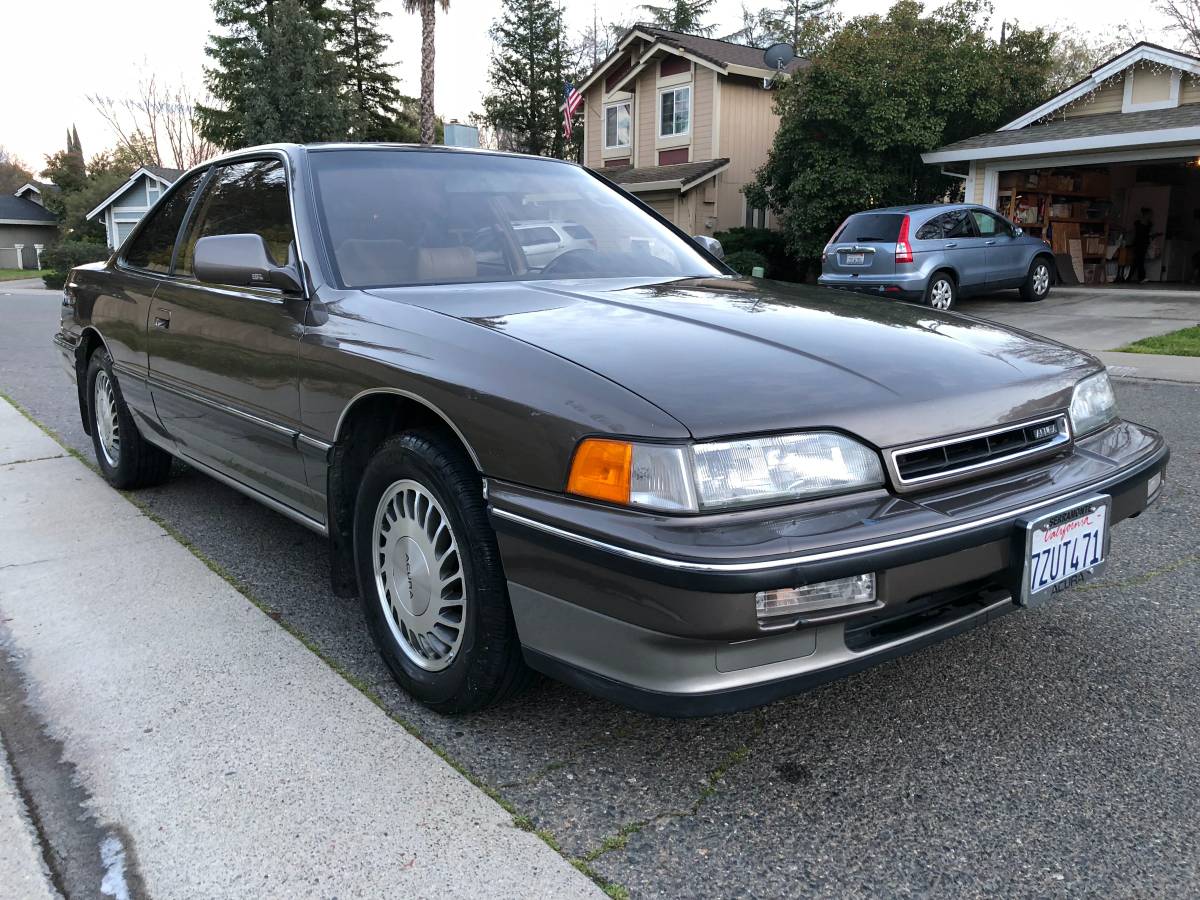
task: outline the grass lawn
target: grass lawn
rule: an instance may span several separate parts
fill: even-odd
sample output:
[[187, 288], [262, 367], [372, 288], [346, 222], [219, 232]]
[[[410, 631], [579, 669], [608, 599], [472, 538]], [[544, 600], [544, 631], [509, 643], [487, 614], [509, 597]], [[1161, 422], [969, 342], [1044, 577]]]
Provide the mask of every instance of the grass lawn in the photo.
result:
[[1200, 325], [1198, 325], [1159, 336], [1145, 338], [1123, 347], [1118, 348], [1119, 352], [1126, 352], [1182, 356], [1200, 356]]
[[46, 274], [46, 270], [25, 270], [9, 268], [0, 268], [0, 282], [30, 278], [39, 278]]

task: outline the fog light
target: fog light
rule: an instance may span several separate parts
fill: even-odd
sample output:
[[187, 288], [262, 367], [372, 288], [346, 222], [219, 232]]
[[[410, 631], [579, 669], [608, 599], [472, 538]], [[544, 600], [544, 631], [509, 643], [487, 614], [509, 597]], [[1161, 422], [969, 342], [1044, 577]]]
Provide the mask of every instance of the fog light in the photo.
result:
[[875, 577], [874, 572], [800, 587], [769, 590], [756, 593], [756, 604], [757, 614], [760, 619], [803, 612], [874, 602], [876, 595]]

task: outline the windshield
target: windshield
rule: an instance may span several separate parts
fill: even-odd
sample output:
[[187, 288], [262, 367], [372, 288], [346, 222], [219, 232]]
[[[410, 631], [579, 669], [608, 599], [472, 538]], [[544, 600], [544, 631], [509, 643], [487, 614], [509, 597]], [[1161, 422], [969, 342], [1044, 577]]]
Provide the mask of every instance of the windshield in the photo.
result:
[[309, 156], [324, 237], [342, 287], [371, 287], [535, 279], [714, 276], [722, 273], [703, 257], [697, 248], [636, 206], [628, 197], [577, 167], [548, 160], [438, 151], [363, 149], [312, 151]]

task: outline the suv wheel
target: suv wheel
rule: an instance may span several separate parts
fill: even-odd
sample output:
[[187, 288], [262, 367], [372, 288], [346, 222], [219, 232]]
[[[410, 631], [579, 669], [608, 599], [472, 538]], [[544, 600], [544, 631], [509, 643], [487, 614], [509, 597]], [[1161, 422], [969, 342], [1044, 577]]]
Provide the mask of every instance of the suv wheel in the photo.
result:
[[397, 682], [416, 699], [442, 714], [470, 712], [501, 701], [524, 686], [530, 674], [525, 666], [510, 607], [495, 535], [488, 522], [478, 474], [455, 445], [435, 432], [410, 432], [390, 438], [373, 454], [360, 483], [354, 515], [354, 557], [363, 609], [374, 641]]
[[95, 351], [89, 361], [86, 376], [88, 411], [95, 454], [102, 475], [111, 486], [120, 489], [132, 489], [160, 484], [169, 476], [172, 456], [143, 439], [121, 394], [107, 351], [102, 348]]
[[1023, 300], [1036, 302], [1042, 300], [1048, 295], [1052, 282], [1052, 275], [1049, 264], [1044, 258], [1038, 258], [1032, 263], [1025, 282], [1020, 289], [1020, 295]]
[[951, 309], [955, 305], [957, 291], [953, 279], [946, 273], [940, 272], [933, 275], [927, 287], [925, 298], [925, 303], [935, 309], [946, 311]]

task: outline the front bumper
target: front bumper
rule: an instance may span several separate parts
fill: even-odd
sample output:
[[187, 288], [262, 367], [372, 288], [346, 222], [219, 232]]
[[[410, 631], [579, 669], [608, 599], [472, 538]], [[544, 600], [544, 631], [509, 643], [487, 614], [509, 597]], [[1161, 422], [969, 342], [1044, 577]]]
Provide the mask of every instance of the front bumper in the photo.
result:
[[[1098, 492], [1112, 497], [1113, 523], [1140, 513], [1151, 502], [1146, 483], [1164, 470], [1170, 453], [1157, 432], [1123, 422], [1077, 443], [1071, 452], [1028, 469], [905, 499], [884, 492], [760, 511], [695, 517], [662, 517], [611, 508], [489, 481], [489, 503], [505, 566], [517, 629], [530, 665], [554, 677], [636, 708], [674, 716], [728, 712], [765, 703], [947, 638], [1013, 610], [1021, 554], [1015, 539], [1023, 519]], [[754, 606], [754, 592], [822, 581], [875, 571], [879, 602], [868, 608], [760, 625]]]

